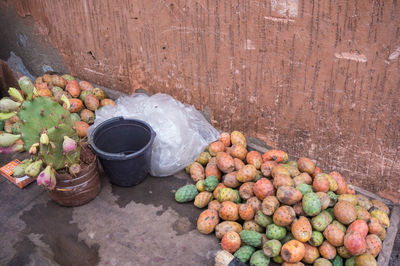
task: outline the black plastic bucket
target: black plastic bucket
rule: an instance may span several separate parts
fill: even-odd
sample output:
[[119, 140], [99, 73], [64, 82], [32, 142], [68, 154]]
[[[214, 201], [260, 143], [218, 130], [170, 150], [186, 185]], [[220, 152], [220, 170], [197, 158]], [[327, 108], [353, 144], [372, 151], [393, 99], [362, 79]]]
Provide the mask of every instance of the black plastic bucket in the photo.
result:
[[115, 117], [103, 122], [92, 131], [89, 137], [89, 142], [100, 161], [105, 172], [113, 183], [120, 186], [128, 186], [137, 185], [145, 179], [149, 171], [151, 157], [152, 147], [156, 134], [150, 126], [146, 122], [135, 119], [126, 119], [122, 117]]

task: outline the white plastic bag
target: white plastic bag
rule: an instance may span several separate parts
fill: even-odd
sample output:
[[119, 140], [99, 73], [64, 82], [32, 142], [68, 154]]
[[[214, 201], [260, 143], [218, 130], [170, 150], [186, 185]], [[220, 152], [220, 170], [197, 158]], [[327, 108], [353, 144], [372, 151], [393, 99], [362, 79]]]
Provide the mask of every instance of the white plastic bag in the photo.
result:
[[120, 97], [116, 102], [116, 107], [106, 106], [96, 111], [96, 118], [94, 124], [90, 127], [89, 132], [102, 122], [110, 118], [120, 116], [127, 118], [133, 118], [145, 121], [149, 124], [157, 134], [152, 148], [152, 152], [150, 174], [153, 176], [169, 176], [181, 170], [196, 159], [209, 143], [219, 139], [219, 133], [193, 106], [185, 105], [166, 94], [156, 94], [150, 97], [144, 94], [133, 94], [129, 96]]

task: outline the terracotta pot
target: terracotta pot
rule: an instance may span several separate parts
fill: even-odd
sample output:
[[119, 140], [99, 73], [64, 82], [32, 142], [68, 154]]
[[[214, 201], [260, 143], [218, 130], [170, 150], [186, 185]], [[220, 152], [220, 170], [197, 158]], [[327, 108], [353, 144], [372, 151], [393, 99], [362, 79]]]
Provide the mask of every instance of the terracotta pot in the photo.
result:
[[56, 173], [57, 183], [56, 188], [48, 192], [53, 200], [60, 205], [65, 206], [79, 206], [87, 203], [92, 200], [97, 196], [100, 191], [100, 187], [99, 172], [97, 162], [97, 157], [91, 162], [91, 163], [81, 170], [78, 176], [74, 177], [67, 173], [59, 174], [61, 173]]

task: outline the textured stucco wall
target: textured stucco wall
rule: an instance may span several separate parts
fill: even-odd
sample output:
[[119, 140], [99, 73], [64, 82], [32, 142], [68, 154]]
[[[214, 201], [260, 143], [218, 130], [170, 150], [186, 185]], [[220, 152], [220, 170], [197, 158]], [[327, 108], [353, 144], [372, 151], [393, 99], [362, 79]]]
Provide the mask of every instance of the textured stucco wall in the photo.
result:
[[293, 157], [308, 156], [316, 160], [324, 171], [339, 170], [351, 182], [398, 202], [396, 196], [400, 191], [400, 165], [399, 161], [400, 139], [400, 4], [395, 0], [354, 1], [350, 0], [269, 0], [259, 1], [161, 0], [157, 1], [139, 0], [96, 1], [92, 0], [62, 1], [39, 0], [27, 1], [3, 1], [0, 8], [18, 21], [26, 21], [44, 45], [50, 45], [57, 51], [51, 57], [63, 56], [55, 62], [57, 66], [65, 65], [72, 74], [117, 90], [129, 92], [141, 87], [153, 92], [165, 92], [204, 111], [209, 110], [214, 127], [226, 130], [239, 129], [248, 135], [262, 139], [269, 145], [284, 149]]

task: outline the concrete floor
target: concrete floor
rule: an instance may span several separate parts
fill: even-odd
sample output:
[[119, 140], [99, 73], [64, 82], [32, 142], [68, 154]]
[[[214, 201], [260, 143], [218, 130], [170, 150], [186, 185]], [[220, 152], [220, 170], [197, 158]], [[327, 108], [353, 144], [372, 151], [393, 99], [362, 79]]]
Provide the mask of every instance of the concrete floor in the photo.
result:
[[[214, 256], [220, 245], [214, 235], [201, 235], [196, 230], [197, 217], [201, 211], [191, 204], [177, 204], [174, 199], [174, 190], [190, 181], [183, 172], [173, 177], [163, 178], [148, 177], [143, 183], [133, 187], [124, 188], [111, 185], [105, 175], [101, 176], [102, 190], [96, 199], [83, 206], [73, 208], [61, 207], [52, 201], [47, 193], [34, 183], [21, 190], [2, 177], [0, 179], [0, 236], [0, 265], [213, 265]], [[1, 157], [1, 166], [9, 161]]]
[[[189, 182], [188, 176], [183, 172], [168, 178], [149, 177], [142, 183], [134, 187], [124, 188], [112, 185], [103, 173], [101, 177], [102, 190], [96, 199], [83, 206], [73, 208], [61, 207], [52, 201], [47, 193], [34, 183], [22, 190], [1, 177], [0, 182], [0, 236], [0, 265], [193, 265], [213, 265], [216, 252], [219, 248], [219, 243], [214, 235], [202, 235], [196, 231], [196, 221], [201, 210], [190, 204], [177, 204], [174, 199], [174, 193], [177, 188]], [[400, 238], [398, 234], [390, 265], [400, 265], [399, 254]], [[0, 165], [4, 165], [13, 158], [1, 155]]]

